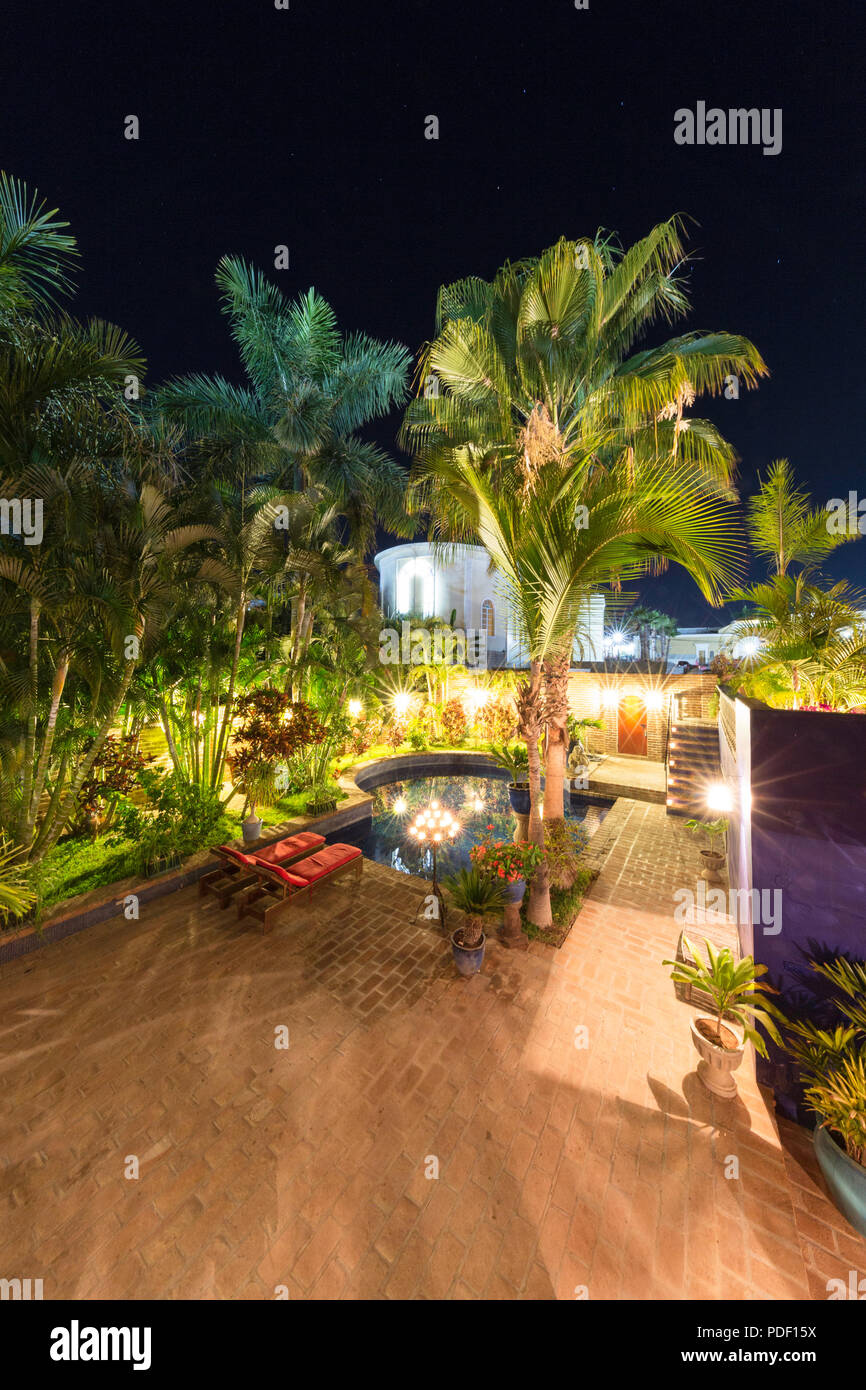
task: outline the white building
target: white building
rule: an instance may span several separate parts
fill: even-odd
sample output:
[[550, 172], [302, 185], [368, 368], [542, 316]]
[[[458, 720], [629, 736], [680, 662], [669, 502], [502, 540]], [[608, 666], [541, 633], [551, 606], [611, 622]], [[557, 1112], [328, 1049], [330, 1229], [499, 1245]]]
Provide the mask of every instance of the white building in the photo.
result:
[[[385, 617], [396, 618], [408, 614], [438, 618], [451, 623], [468, 634], [485, 633], [489, 666], [524, 666], [527, 660], [512, 607], [501, 579], [492, 567], [483, 546], [453, 545], [437, 553], [432, 543], [420, 541], [390, 547], [373, 557], [380, 578], [380, 609]], [[585, 620], [579, 623], [574, 646], [574, 661], [601, 661], [604, 621], [604, 597], [598, 594], [589, 600]]]

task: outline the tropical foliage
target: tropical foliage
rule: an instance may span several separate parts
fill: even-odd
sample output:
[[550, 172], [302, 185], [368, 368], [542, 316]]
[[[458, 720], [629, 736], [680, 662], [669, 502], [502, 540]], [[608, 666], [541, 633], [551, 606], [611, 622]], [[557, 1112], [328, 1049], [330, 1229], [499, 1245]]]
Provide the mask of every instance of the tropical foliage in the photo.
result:
[[778, 707], [845, 711], [866, 705], [866, 599], [844, 580], [828, 586], [820, 577], [820, 563], [842, 543], [855, 539], [859, 533], [836, 531], [830, 508], [812, 508], [808, 495], [798, 488], [789, 461], [781, 459], [773, 463], [748, 508], [748, 531], [752, 549], [768, 563], [769, 577], [735, 593], [750, 606], [733, 627], [733, 639], [746, 653], [735, 676], [745, 692]]
[[866, 1167], [866, 963], [839, 957], [828, 961], [811, 960], [810, 965], [826, 988], [823, 1019], [804, 1018], [787, 1020], [786, 1044], [799, 1069], [807, 1104], [821, 1123], [839, 1136], [849, 1156]]
[[296, 780], [327, 784], [334, 758], [354, 727], [346, 712], [350, 700], [370, 695], [376, 663], [376, 606], [364, 559], [377, 524], [407, 530], [401, 466], [363, 435], [364, 427], [404, 400], [409, 361], [405, 347], [340, 332], [331, 306], [313, 290], [291, 302], [252, 265], [226, 257], [217, 269], [217, 288], [247, 381], [193, 375], [148, 392], [142, 351], [120, 328], [100, 322], [80, 323], [56, 307], [71, 290], [78, 249], [65, 223], [16, 180], [0, 177], [0, 497], [38, 505], [35, 516], [6, 501], [0, 548], [0, 822], [12, 844], [17, 873], [55, 878], [52, 864], [67, 841], [88, 826], [138, 862], [142, 845], [175, 849], [205, 838], [243, 803], [229, 767], [254, 780], [235, 730], [248, 693], [266, 690], [312, 708], [330, 735], [307, 744], [327, 752], [291, 760]]

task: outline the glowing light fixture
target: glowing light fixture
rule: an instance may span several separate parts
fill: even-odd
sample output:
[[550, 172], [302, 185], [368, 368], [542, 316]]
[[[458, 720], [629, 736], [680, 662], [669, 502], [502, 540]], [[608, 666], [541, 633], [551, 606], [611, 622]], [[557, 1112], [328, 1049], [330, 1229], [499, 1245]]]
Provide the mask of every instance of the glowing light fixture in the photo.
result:
[[602, 704], [606, 707], [614, 707], [619, 703], [620, 695], [620, 691], [618, 687], [609, 687], [602, 690]]
[[411, 701], [411, 695], [404, 692], [399, 692], [393, 696], [393, 708], [398, 715], [407, 713], [410, 707]]
[[658, 711], [662, 709], [664, 704], [664, 696], [662, 692], [658, 690], [651, 690], [645, 693], [645, 702], [647, 710], [654, 711]]
[[705, 802], [708, 809], [719, 812], [730, 812], [733, 808], [733, 798], [728, 787], [725, 783], [713, 783], [708, 786], [705, 795]]
[[408, 804], [405, 798], [401, 797], [393, 803], [393, 810], [394, 814], [401, 815], [405, 814], [408, 809]]
[[348, 702], [348, 711], [351, 718], [360, 718], [363, 712], [363, 706], [361, 701], [357, 699], [353, 699]]

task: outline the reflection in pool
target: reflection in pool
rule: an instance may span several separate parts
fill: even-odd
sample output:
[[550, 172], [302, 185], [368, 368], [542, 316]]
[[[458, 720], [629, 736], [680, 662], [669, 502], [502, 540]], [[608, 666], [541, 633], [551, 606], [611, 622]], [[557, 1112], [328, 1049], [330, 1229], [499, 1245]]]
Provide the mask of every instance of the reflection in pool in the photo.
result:
[[[481, 776], [434, 776], [389, 783], [371, 792], [374, 802], [371, 822], [358, 826], [354, 836], [342, 831], [341, 837], [360, 845], [365, 856], [401, 872], [432, 879], [432, 849], [414, 843], [407, 832], [415, 817], [435, 800], [454, 815], [461, 827], [456, 840], [438, 847], [438, 875], [443, 878], [470, 864], [469, 851], [489, 833], [499, 839], [511, 839], [516, 825], [508, 797], [508, 775], [491, 773]], [[610, 806], [610, 802], [591, 803], [574, 797], [570, 805], [566, 798], [566, 815], [569, 820], [584, 823], [590, 835], [597, 829]]]

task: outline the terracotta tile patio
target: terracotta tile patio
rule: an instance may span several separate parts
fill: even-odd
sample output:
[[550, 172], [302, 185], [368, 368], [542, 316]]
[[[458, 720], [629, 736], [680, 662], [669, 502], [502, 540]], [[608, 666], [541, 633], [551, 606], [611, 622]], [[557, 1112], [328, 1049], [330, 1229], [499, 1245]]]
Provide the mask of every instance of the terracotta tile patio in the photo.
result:
[[712, 1101], [695, 1076], [687, 1006], [677, 1001], [661, 961], [677, 944], [669, 894], [693, 873], [694, 845], [658, 805], [620, 801], [592, 843], [602, 872], [561, 952], [535, 944], [518, 956], [491, 945], [482, 975], [466, 983], [455, 978], [447, 944], [435, 926], [414, 918], [424, 886], [367, 863], [360, 892], [336, 885], [267, 938], [185, 890], [147, 910], [139, 922], [107, 923], [5, 966], [0, 981], [4, 1049], [0, 1069], [0, 1276], [43, 1278], [45, 1298], [273, 1298], [279, 1285], [293, 1298], [493, 1299], [614, 1298], [825, 1298], [827, 1279], [866, 1272], [866, 1246], [826, 1200], [803, 1132], [786, 1126], [784, 1151], [775, 1122], [745, 1063], [735, 1104]]

